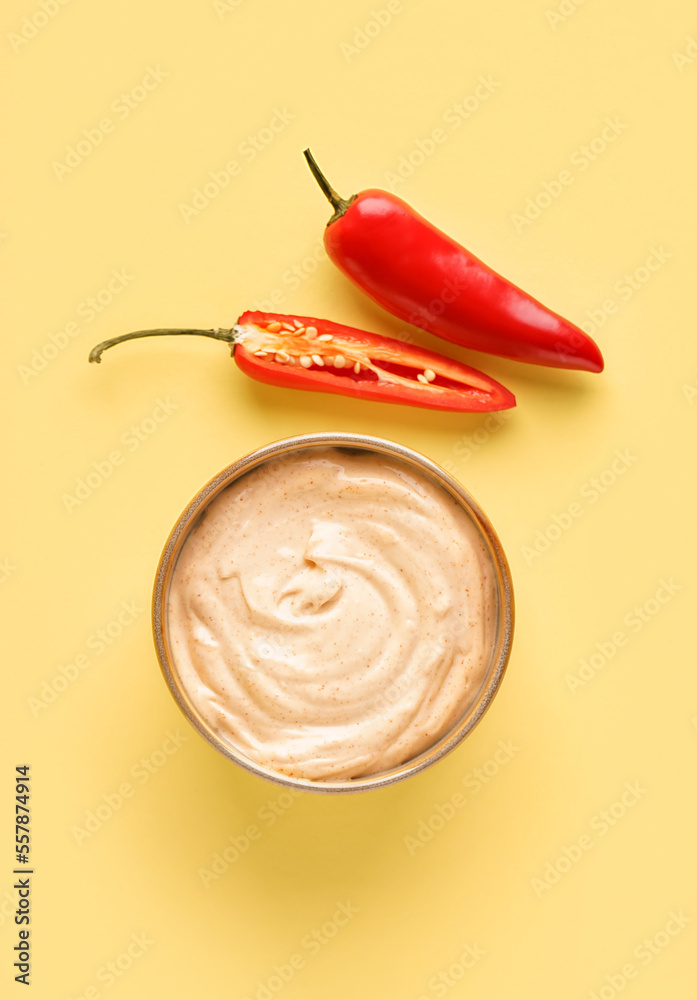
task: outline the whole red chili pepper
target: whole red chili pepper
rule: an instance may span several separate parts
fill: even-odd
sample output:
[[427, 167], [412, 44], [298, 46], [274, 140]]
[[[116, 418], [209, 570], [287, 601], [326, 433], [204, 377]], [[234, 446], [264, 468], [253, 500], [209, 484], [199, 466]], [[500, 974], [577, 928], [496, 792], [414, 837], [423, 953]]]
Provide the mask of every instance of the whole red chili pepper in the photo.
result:
[[224, 330], [162, 329], [132, 332], [103, 342], [90, 351], [89, 362], [100, 362], [104, 350], [126, 340], [152, 336], [193, 334], [229, 342], [238, 365], [246, 373], [257, 380], [279, 386], [331, 392], [363, 398], [452, 411], [486, 411], [506, 409], [515, 406], [515, 398], [504, 386], [475, 369], [426, 349], [328, 321], [305, 317], [247, 311], [241, 315], [233, 328]]
[[330, 186], [308, 149], [303, 152], [317, 182], [335, 210], [325, 230], [324, 241], [329, 258], [360, 288], [396, 317], [462, 346], [516, 360], [550, 366], [600, 372], [605, 367], [599, 348], [584, 332], [512, 284], [416, 212], [405, 201], [387, 191], [368, 189], [344, 201]]

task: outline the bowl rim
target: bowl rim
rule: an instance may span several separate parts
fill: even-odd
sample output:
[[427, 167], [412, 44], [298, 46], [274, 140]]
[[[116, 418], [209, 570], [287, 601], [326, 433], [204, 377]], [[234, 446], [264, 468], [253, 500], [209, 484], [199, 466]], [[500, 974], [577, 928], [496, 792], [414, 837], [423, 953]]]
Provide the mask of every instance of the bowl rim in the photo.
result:
[[[486, 514], [464, 486], [436, 463], [409, 447], [383, 438], [358, 433], [336, 432], [319, 432], [298, 435], [274, 441], [243, 456], [224, 468], [198, 491], [177, 519], [167, 538], [157, 567], [152, 598], [152, 629], [159, 665], [170, 692], [187, 719], [205, 740], [224, 756], [249, 772], [286, 788], [323, 793], [348, 793], [385, 787], [426, 769], [454, 750], [472, 731], [481, 720], [499, 689], [510, 658], [515, 616], [513, 589], [510, 568], [500, 541]], [[165, 604], [171, 577], [180, 551], [190, 531], [205, 508], [226, 488], [242, 476], [270, 459], [319, 447], [356, 448], [398, 458], [418, 468], [452, 495], [476, 524], [488, 549], [494, 574], [498, 603], [495, 640], [488, 676], [475, 699], [458, 723], [431, 747], [402, 764], [383, 772], [358, 778], [320, 781], [284, 775], [249, 758], [222, 739], [202, 718], [186, 695], [184, 685], [179, 681], [167, 640]]]

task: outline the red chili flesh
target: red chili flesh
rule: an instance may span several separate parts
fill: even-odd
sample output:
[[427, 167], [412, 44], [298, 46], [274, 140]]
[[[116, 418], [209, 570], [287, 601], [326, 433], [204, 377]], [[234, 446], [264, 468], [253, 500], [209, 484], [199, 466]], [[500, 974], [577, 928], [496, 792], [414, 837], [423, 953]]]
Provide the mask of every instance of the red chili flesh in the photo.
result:
[[579, 328], [552, 311], [487, 266], [483, 262], [412, 209], [403, 199], [379, 189], [366, 190], [346, 200], [340, 198], [322, 175], [308, 149], [304, 153], [315, 177], [335, 210], [325, 230], [324, 241], [329, 257], [354, 283], [389, 312], [440, 337], [466, 347], [520, 361], [599, 373], [605, 365], [597, 344]]
[[279, 386], [337, 393], [367, 399], [400, 403], [435, 409], [468, 412], [500, 410], [515, 406], [515, 398], [504, 386], [475, 369], [426, 349], [336, 323], [304, 316], [289, 316], [259, 312], [245, 312], [239, 319], [235, 328], [235, 359], [242, 370], [257, 380]]

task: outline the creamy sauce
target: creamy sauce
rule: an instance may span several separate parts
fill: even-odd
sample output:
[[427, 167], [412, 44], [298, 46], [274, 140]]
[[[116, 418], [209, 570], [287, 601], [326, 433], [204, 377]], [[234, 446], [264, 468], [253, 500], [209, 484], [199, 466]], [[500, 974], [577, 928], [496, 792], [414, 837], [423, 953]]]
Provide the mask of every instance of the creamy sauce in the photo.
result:
[[495, 614], [494, 576], [479, 531], [455, 499], [426, 475], [399, 460], [363, 450], [313, 449], [268, 461], [229, 486], [210, 505], [185, 542], [173, 573], [165, 611], [175, 671], [199, 714], [224, 741], [254, 761], [282, 774], [316, 780], [352, 778], [380, 772], [409, 760], [433, 744], [459, 720], [478, 693], [489, 667]]

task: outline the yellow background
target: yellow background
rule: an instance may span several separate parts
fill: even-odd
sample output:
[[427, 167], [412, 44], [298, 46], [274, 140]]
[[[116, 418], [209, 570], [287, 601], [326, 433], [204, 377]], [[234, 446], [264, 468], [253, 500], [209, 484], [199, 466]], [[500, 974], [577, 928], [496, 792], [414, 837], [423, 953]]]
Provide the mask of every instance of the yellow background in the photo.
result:
[[[697, 756], [697, 688], [694, 670], [694, 438], [697, 371], [692, 300], [695, 281], [694, 101], [697, 84], [697, 21], [688, 0], [662, 3], [393, 1], [388, 25], [373, 20], [386, 3], [248, 0], [228, 4], [104, 1], [13, 0], [3, 11], [4, 83], [14, 97], [4, 117], [3, 299], [4, 511], [0, 543], [4, 662], [0, 823], [0, 980], [4, 996], [22, 992], [12, 980], [13, 767], [30, 763], [33, 792], [33, 997], [258, 999], [295, 952], [305, 959], [279, 993], [293, 998], [573, 997], [692, 998], [697, 990], [694, 779]], [[374, 433], [413, 447], [453, 471], [490, 515], [509, 556], [517, 595], [517, 632], [507, 678], [485, 719], [465, 744], [435, 768], [384, 791], [344, 797], [302, 796], [272, 826], [260, 818], [283, 791], [237, 769], [195, 736], [166, 691], [152, 647], [148, 607], [157, 560], [171, 525], [192, 495], [227, 463], [276, 438], [322, 429]], [[602, 376], [558, 372], [471, 354], [469, 358], [515, 391], [519, 407], [498, 427], [475, 415], [442, 414], [264, 387], [241, 375], [223, 346], [194, 338], [125, 345], [88, 367], [87, 350], [100, 339], [151, 325], [230, 326], [240, 312], [278, 291], [281, 311], [319, 315], [399, 336], [405, 329], [364, 297], [324, 258], [318, 241], [330, 213], [300, 154], [307, 144], [342, 195], [373, 186], [392, 188], [501, 272], [577, 323], [593, 323], [608, 366]], [[263, 835], [206, 887], [199, 873], [252, 823]], [[181, 207], [233, 158], [242, 168], [198, 215], [184, 219]], [[124, 460], [77, 506], [64, 499], [114, 449]], [[629, 638], [581, 687], [569, 683], [581, 666], [620, 630]], [[55, 167], [106, 116], [113, 127], [70, 173]], [[358, 910], [345, 926], [313, 948], [301, 941], [330, 920], [340, 901]], [[251, 161], [241, 151], [279, 109], [287, 124]], [[78, 830], [126, 782], [134, 792], [86, 838]], [[94, 636], [116, 619], [125, 600], [142, 610], [102, 651]], [[600, 135], [609, 117], [621, 133], [583, 169], [581, 148]], [[605, 835], [598, 816], [621, 798], [629, 782], [641, 791]], [[478, 790], [474, 772], [491, 760], [501, 740], [518, 749]], [[127, 276], [102, 311], [89, 320], [87, 300], [108, 286], [114, 268]], [[617, 451], [630, 454], [624, 471], [593, 501], [592, 481], [610, 468]], [[120, 96], [137, 88], [151, 67], [160, 83], [125, 116]], [[112, 982], [105, 970], [142, 933], [148, 945]], [[90, 662], [48, 702], [41, 699], [82, 653]], [[458, 789], [468, 802], [442, 825], [432, 819]], [[540, 196], [566, 168], [573, 178], [556, 198]], [[584, 835], [594, 840], [578, 861], [559, 862]], [[663, 263], [625, 287], [655, 248]], [[418, 850], [408, 840], [430, 824], [443, 827]], [[583, 508], [568, 530], [554, 530], [574, 501]], [[424, 334], [420, 341], [459, 358], [468, 354]], [[518, 222], [529, 198], [544, 204], [527, 226]], [[652, 604], [662, 580], [673, 581], [670, 601]], [[490, 81], [491, 94], [474, 107], [479, 77]], [[150, 423], [159, 399], [169, 403], [168, 418]], [[189, 737], [168, 756], [167, 732]], [[466, 946], [483, 956], [465, 970]], [[446, 138], [430, 147], [425, 140], [439, 127]], [[411, 155], [411, 175], [392, 180]], [[630, 626], [637, 605], [649, 620]], [[658, 953], [641, 959], [647, 937]]]

